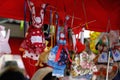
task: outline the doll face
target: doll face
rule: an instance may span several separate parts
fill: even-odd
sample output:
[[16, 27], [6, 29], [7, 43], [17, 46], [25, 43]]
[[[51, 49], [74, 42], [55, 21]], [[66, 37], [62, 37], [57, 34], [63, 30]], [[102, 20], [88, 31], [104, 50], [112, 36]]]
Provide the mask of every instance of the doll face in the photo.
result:
[[40, 24], [41, 20], [41, 18], [39, 17], [35, 17], [35, 22], [38, 24]]
[[35, 24], [33, 25], [37, 28], [40, 28], [42, 24], [41, 23], [42, 21], [40, 17], [35, 17]]
[[61, 33], [60, 36], [62, 38], [66, 37], [65, 36], [64, 33]]

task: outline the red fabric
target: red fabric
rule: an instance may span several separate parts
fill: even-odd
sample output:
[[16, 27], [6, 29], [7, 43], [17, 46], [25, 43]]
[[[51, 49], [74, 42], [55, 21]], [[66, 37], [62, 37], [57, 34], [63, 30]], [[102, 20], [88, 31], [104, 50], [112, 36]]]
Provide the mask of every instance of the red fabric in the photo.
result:
[[20, 56], [20, 53], [19, 48], [21, 44], [24, 39], [22, 38], [15, 38], [11, 37], [13, 38], [10, 37], [9, 41], [10, 47], [12, 52], [10, 53], [15, 54], [19, 54]]
[[26, 69], [26, 71], [30, 78], [31, 79], [34, 74], [38, 69], [39, 68], [35, 66], [35, 63], [38, 62], [29, 58], [22, 58], [23, 61]]
[[[58, 12], [63, 11], [70, 16], [71, 16], [69, 22], [68, 22], [70, 27], [71, 26], [72, 18], [73, 14], [75, 18], [73, 24], [72, 28], [73, 27], [79, 26], [80, 24], [84, 26], [81, 27], [85, 26], [84, 24], [87, 22], [93, 21], [89, 25], [88, 23], [88, 28], [86, 29], [97, 31], [108, 31], [110, 29], [119, 29], [120, 31], [120, 0], [60, 0], [32, 0], [37, 2], [34, 3], [38, 6], [43, 2], [47, 3], [52, 6], [53, 6], [52, 8]], [[20, 20], [24, 20], [24, 0], [0, 0], [0, 17], [9, 18], [17, 19]], [[18, 47], [20, 44], [19, 45], [19, 41], [16, 40], [14, 41], [10, 41], [11, 46], [13, 55], [14, 54], [18, 54], [19, 52]], [[46, 11], [45, 19], [45, 23], [49, 23], [48, 21], [49, 15], [49, 11], [50, 10]], [[26, 14], [27, 20], [30, 20], [30, 15], [28, 7], [27, 6]], [[108, 26], [108, 21], [110, 18], [110, 26]], [[32, 66], [30, 70], [31, 71], [32, 71], [31, 69], [34, 69]], [[83, 6], [82, 2], [83, 3], [82, 1], [84, 1], [84, 4]], [[49, 5], [47, 9], [49, 9], [50, 6]], [[24, 66], [28, 66], [30, 65], [26, 65]], [[16, 43], [16, 44], [14, 43], [15, 41]], [[84, 8], [82, 7], [84, 6]], [[84, 10], [85, 8], [85, 12]]]
[[78, 53], [78, 54], [85, 50], [85, 45], [83, 44], [78, 40], [76, 40], [76, 46], [77, 50], [76, 53]]
[[[52, 8], [58, 12], [64, 11], [67, 15], [78, 17], [74, 19], [73, 27], [75, 27], [81, 24], [85, 24], [87, 22], [93, 21], [89, 25], [88, 23], [88, 28], [89, 30], [100, 31], [107, 31], [109, 29], [118, 29], [120, 30], [120, 0], [90, 0], [92, 1], [87, 0], [58, 0], [32, 0], [35, 1], [36, 6], [40, 6], [38, 5], [44, 2], [49, 4], [50, 5], [46, 8], [49, 9], [50, 7]], [[24, 0], [13, 0], [15, 1], [7, 0], [1, 0], [0, 3], [0, 17], [11, 18], [23, 20], [24, 18]], [[27, 6], [27, 20], [29, 20], [29, 11]], [[111, 27], [107, 28], [108, 23], [108, 19], [110, 19], [110, 21]], [[72, 17], [71, 17], [68, 23], [69, 23], [69, 26], [71, 26], [71, 23]], [[45, 23], [49, 17], [46, 14]], [[47, 14], [50, 11], [46, 11]], [[84, 1], [84, 5], [83, 6], [83, 2], [81, 1]], [[82, 7], [84, 6], [84, 8]], [[95, 21], [94, 23], [94, 19]]]
[[[31, 78], [36, 71], [37, 69], [38, 71], [38, 67], [35, 66], [36, 61], [33, 60], [28, 58], [22, 58], [23, 62], [25, 66], [25, 68], [27, 72], [27, 73], [30, 77]], [[11, 49], [13, 55], [18, 54], [16, 55], [21, 55], [21, 57], [23, 53], [20, 53], [19, 48], [21, 44], [24, 39], [22, 38], [11, 38], [10, 37], [9, 42]]]
[[63, 45], [60, 45], [58, 51], [57, 50], [55, 61], [57, 62], [59, 60], [61, 51], [63, 47]]

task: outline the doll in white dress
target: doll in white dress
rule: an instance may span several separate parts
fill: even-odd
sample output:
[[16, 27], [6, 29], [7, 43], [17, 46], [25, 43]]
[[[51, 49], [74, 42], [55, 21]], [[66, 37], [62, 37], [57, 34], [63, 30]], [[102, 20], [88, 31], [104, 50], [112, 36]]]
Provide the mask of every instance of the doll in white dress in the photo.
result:
[[0, 56], [4, 55], [2, 54], [7, 54], [11, 53], [11, 49], [9, 43], [8, 43], [10, 35], [10, 29], [8, 29], [7, 34], [4, 36], [2, 33], [2, 31], [5, 31], [5, 27], [0, 25]]

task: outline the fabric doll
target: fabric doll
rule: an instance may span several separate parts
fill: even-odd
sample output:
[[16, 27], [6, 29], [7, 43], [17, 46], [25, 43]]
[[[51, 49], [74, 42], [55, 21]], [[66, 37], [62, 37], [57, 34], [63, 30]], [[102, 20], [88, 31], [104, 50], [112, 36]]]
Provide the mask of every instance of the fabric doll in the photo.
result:
[[66, 39], [67, 35], [66, 37], [67, 32], [66, 34], [67, 26], [62, 27], [64, 26], [60, 26], [63, 25], [63, 21], [64, 22], [62, 18], [60, 18], [59, 27], [58, 25], [57, 32], [57, 45], [52, 48], [49, 55], [48, 60], [49, 58], [48, 63], [48, 65], [54, 68], [53, 69], [52, 75], [58, 77], [59, 77], [59, 78], [64, 76], [64, 72], [66, 67], [66, 62], [67, 64], [69, 57], [68, 59], [69, 55], [68, 57], [69, 54], [67, 50], [66, 43]]
[[0, 56], [4, 55], [2, 54], [7, 54], [11, 53], [11, 49], [9, 43], [8, 42], [10, 35], [10, 29], [8, 29], [7, 34], [4, 36], [2, 33], [2, 31], [5, 31], [5, 27], [0, 25]]
[[42, 31], [42, 27], [44, 18], [44, 14], [45, 10], [47, 4], [42, 4], [41, 7], [39, 14], [35, 12], [39, 10], [37, 7], [37, 10], [34, 4], [31, 0], [27, 0], [28, 4], [32, 17], [32, 23], [29, 28], [28, 31], [28, 33], [25, 39], [21, 45], [21, 49], [22, 47], [25, 51], [23, 52], [26, 53], [22, 56], [30, 58], [34, 60], [38, 60], [39, 54], [43, 52], [45, 47], [45, 40], [44, 35]]

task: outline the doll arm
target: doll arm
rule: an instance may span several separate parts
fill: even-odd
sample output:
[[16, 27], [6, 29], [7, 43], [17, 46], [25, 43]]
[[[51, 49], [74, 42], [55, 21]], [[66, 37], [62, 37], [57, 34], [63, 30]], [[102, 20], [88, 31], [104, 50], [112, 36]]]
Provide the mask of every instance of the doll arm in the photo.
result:
[[32, 21], [36, 20], [35, 19], [36, 14], [35, 16], [36, 13], [35, 12], [35, 8], [34, 3], [29, 0], [27, 0], [28, 6], [30, 11], [32, 15]]

